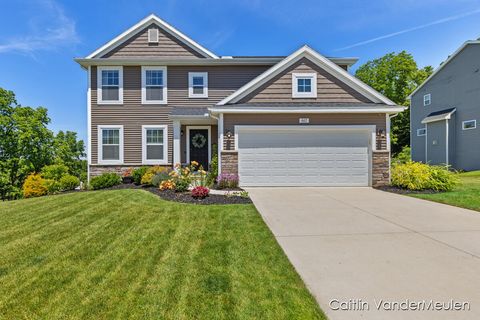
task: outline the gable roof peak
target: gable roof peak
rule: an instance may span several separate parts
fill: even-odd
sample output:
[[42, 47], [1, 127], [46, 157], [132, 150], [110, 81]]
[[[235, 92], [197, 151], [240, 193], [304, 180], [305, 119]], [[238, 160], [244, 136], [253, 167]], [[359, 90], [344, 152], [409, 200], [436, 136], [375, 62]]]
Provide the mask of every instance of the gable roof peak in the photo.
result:
[[104, 45], [87, 56], [86, 59], [97, 58], [102, 56], [120, 45], [136, 34], [144, 28], [153, 23], [166, 32], [170, 34], [206, 58], [218, 59], [218, 56], [213, 53], [202, 46], [160, 18], [156, 14], [152, 13]]

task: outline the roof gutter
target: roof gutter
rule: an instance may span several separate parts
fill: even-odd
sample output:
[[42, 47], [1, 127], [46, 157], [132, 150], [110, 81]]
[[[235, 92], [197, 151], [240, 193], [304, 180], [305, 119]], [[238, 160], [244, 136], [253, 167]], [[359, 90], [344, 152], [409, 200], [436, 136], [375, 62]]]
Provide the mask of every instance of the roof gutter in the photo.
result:
[[272, 109], [260, 108], [250, 109], [244, 108], [226, 107], [222, 108], [216, 107], [211, 107], [207, 109], [214, 114], [220, 113], [231, 114], [245, 113], [262, 114], [266, 114], [293, 113], [314, 114], [321, 113], [325, 114], [338, 113], [380, 113], [395, 114], [406, 110], [406, 107], [400, 106], [395, 107], [379, 108], [365, 108], [347, 109], [343, 108], [313, 109], [289, 108], [278, 108]]

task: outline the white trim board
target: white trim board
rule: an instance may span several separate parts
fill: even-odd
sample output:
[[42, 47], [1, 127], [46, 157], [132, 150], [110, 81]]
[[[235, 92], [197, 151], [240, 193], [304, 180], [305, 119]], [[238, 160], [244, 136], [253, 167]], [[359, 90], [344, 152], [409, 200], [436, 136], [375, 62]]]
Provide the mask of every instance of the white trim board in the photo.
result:
[[[211, 147], [212, 143], [211, 138], [211, 126], [209, 125], [207, 126], [186, 126], [186, 162], [190, 164], [190, 129], [204, 129], [208, 130], [208, 161], [210, 164], [211, 160]], [[208, 168], [204, 168], [204, 170], [208, 170]]]
[[226, 113], [224, 114], [233, 113], [265, 113], [263, 114], [274, 113], [276, 114], [281, 113], [301, 113], [305, 114], [324, 113], [384, 113], [393, 114], [401, 112], [407, 109], [407, 107], [400, 106], [380, 108], [361, 108], [361, 107], [353, 109], [354, 108], [333, 108], [313, 109], [304, 109], [296, 107], [289, 107], [267, 108], [257, 108], [253, 109], [230, 106], [226, 106], [224, 107], [209, 107], [208, 110], [213, 113]]
[[103, 56], [110, 51], [114, 49], [129, 39], [139, 31], [153, 23], [166, 32], [167, 32], [194, 50], [202, 55], [206, 58], [212, 58], [216, 59], [220, 58], [184, 34], [154, 14], [151, 14], [133, 26], [87, 56], [86, 58], [89, 59]]
[[346, 71], [308, 46], [304, 46], [299, 49], [263, 73], [258, 76], [224, 99], [217, 104], [221, 106], [228, 104], [235, 103], [274, 77], [287, 69], [287, 68], [303, 58], [309, 59], [327, 72], [331, 74], [344, 83], [373, 101], [376, 103], [382, 103], [394, 106], [395, 103], [358, 79], [351, 75]]

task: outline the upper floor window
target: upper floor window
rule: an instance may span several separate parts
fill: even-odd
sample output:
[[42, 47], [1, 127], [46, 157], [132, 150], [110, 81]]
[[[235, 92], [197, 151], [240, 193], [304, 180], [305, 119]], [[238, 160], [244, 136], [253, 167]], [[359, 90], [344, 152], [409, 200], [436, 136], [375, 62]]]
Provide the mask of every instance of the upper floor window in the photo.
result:
[[426, 132], [426, 128], [419, 128], [421, 129], [417, 129], [417, 136], [425, 136], [427, 131]]
[[466, 120], [468, 121], [463, 121], [462, 124], [462, 130], [465, 130], [476, 129], [476, 120]]
[[97, 102], [100, 104], [123, 104], [123, 67], [98, 67], [97, 80]]
[[142, 104], [167, 104], [167, 71], [166, 67], [160, 67], [153, 66], [149, 67], [142, 67]]
[[168, 134], [166, 125], [143, 125], [142, 128], [142, 160], [143, 164], [166, 164], [168, 151], [167, 146], [168, 146], [167, 139]]
[[317, 97], [317, 77], [316, 73], [292, 73], [292, 98], [313, 98]]
[[110, 125], [98, 126], [98, 162], [104, 164], [119, 164], [123, 163], [123, 126]]
[[424, 106], [427, 106], [431, 104], [431, 94], [428, 94], [424, 95]]
[[208, 73], [206, 72], [189, 72], [189, 90], [188, 88], [190, 98], [204, 98], [208, 97]]

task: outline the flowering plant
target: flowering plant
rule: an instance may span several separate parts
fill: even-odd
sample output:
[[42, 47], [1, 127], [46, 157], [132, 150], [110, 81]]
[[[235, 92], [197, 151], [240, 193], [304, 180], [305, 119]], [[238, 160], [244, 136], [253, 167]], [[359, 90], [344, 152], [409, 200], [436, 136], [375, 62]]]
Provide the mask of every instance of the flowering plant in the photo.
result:
[[127, 168], [124, 172], [123, 170], [122, 176], [125, 177], [132, 177], [133, 173], [133, 168]]
[[239, 179], [238, 175], [237, 174], [225, 173], [221, 173], [217, 178], [218, 188], [221, 189], [233, 189], [238, 187]]
[[192, 197], [196, 199], [203, 199], [209, 196], [209, 191], [210, 191], [207, 187], [201, 186], [196, 186], [198, 187], [194, 187], [191, 192]]
[[160, 183], [159, 189], [163, 191], [166, 190], [173, 190], [175, 187], [175, 183], [171, 179], [169, 180], [165, 180]]

